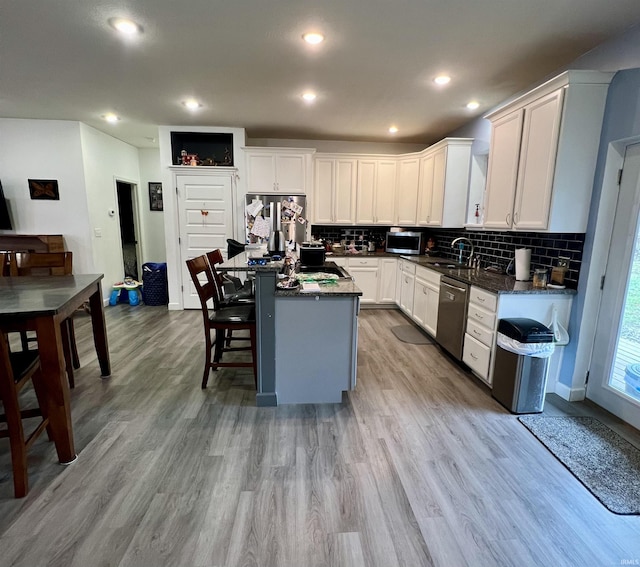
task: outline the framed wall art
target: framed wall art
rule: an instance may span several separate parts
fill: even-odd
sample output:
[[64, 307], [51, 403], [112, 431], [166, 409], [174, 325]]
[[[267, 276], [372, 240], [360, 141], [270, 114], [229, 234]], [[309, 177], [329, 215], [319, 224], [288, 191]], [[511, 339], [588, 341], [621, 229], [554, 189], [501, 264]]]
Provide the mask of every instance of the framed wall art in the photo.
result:
[[162, 183], [158, 182], [149, 182], [149, 195], [150, 211], [163, 211]]
[[56, 180], [28, 179], [30, 195], [31, 200], [60, 200], [59, 196], [58, 181]]

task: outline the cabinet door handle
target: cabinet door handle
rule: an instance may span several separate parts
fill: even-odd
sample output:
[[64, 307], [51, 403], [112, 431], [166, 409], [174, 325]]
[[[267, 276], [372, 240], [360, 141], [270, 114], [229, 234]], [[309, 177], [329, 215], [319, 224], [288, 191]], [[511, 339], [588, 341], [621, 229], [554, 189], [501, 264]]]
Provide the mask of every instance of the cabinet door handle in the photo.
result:
[[424, 286], [423, 289], [423, 294], [427, 295], [425, 294], [427, 294], [427, 290]]
[[481, 321], [483, 318], [484, 317], [480, 314], [476, 312], [475, 314], [476, 318], [480, 319]]
[[473, 333], [478, 336], [480, 336], [483, 334], [476, 329], [473, 329]]
[[507, 213], [506, 218], [506, 223], [507, 225], [511, 225], [511, 213]]
[[485, 302], [485, 298], [477, 297], [474, 298], [474, 299], [480, 302]]
[[471, 358], [475, 359], [473, 360], [478, 360], [478, 358], [475, 354], [471, 352], [472, 353], [469, 353]]
[[519, 213], [517, 212], [515, 212], [513, 216], [513, 223], [517, 225], [519, 221]]

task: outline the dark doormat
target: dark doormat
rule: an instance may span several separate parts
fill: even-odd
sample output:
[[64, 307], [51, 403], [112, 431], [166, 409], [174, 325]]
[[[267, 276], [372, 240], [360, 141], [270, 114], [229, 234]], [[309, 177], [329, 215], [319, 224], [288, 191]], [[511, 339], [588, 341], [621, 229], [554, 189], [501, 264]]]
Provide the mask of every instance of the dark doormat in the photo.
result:
[[640, 450], [593, 417], [551, 417], [530, 415], [518, 418], [583, 485], [609, 510], [617, 514], [640, 514]]
[[406, 343], [420, 345], [429, 344], [433, 344], [433, 341], [418, 329], [411, 325], [398, 325], [400, 326], [395, 326], [390, 329], [395, 336], [401, 341]]

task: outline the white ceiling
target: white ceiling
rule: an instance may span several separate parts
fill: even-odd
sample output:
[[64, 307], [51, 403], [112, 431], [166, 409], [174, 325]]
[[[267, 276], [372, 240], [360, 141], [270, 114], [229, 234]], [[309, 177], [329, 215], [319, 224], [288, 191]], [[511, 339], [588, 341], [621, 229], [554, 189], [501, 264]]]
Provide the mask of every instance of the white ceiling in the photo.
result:
[[[245, 127], [249, 138], [287, 138], [389, 142], [388, 126], [395, 124], [399, 129], [393, 140], [429, 144], [577, 58], [582, 54], [640, 21], [639, 0], [338, 0], [138, 0], [134, 2], [83, 0], [3, 0], [0, 12], [0, 117], [79, 120], [139, 147], [156, 147], [157, 124]], [[130, 17], [142, 25], [145, 32], [134, 41], [126, 41], [106, 24], [109, 17]], [[303, 31], [322, 30], [327, 40], [312, 49], [300, 39]], [[196, 113], [187, 111], [180, 101], [195, 96], [204, 104]], [[450, 86], [437, 88], [431, 79], [441, 71], [452, 75]], [[319, 93], [315, 104], [304, 104], [299, 95], [306, 89]], [[113, 111], [122, 118], [116, 125], [105, 124], [100, 115]], [[473, 113], [464, 107], [471, 98], [482, 103]]]

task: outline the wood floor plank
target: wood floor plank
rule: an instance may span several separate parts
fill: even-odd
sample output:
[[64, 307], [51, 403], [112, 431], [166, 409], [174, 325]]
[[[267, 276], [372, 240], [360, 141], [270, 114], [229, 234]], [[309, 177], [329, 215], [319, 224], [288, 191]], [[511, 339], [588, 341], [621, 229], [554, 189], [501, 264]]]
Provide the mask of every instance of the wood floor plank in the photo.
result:
[[[204, 344], [199, 311], [169, 312], [165, 308], [122, 305], [106, 309], [113, 375], [101, 380], [88, 317], [77, 316], [76, 333], [81, 364], [71, 396], [78, 460], [69, 467], [58, 466], [54, 447], [42, 436], [29, 451], [30, 494], [20, 501], [13, 498], [8, 444], [0, 444], [0, 565], [128, 566], [187, 565], [198, 567], [257, 566], [291, 567], [394, 566], [607, 566], [640, 561], [640, 517], [611, 515], [517, 420], [491, 397], [490, 390], [433, 345], [410, 345], [398, 341], [389, 329], [408, 320], [394, 310], [362, 310], [359, 316], [358, 386], [337, 404], [257, 408], [251, 369], [223, 369], [212, 373], [207, 390], [200, 390]], [[544, 412], [550, 415], [593, 415], [640, 447], [640, 434], [590, 403], [570, 403], [550, 395]], [[33, 394], [26, 390], [22, 401], [33, 404]]]

